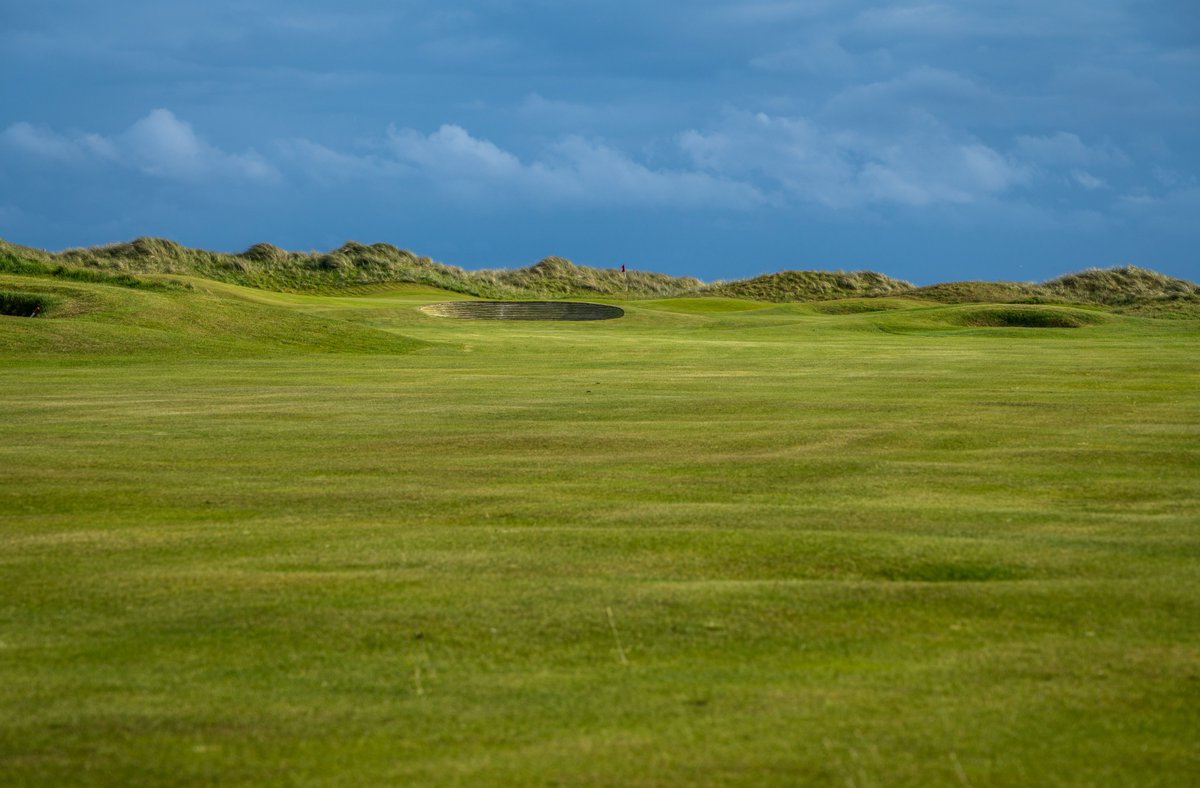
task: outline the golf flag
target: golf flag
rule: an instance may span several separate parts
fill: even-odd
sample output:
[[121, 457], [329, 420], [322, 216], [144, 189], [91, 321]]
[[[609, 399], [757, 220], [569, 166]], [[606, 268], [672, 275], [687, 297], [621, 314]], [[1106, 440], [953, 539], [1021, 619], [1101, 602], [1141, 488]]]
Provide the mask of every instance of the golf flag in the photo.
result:
[[621, 266], [621, 272], [624, 273], [626, 272], [626, 267], [623, 263]]

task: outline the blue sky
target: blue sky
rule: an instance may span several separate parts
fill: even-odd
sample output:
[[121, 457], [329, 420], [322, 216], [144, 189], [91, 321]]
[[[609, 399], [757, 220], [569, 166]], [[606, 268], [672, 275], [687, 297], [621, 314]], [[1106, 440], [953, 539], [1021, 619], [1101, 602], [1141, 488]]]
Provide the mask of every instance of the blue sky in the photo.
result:
[[962, 2], [794, 2], [526, 0], [398, 2], [46, 0], [3, 4], [0, 19], [0, 237], [53, 249], [160, 234], [194, 246], [235, 251], [264, 240], [295, 249], [331, 248], [348, 239], [389, 242], [465, 267], [525, 265], [553, 253], [590, 265], [621, 265], [721, 280], [788, 268], [875, 269], [920, 283], [965, 278], [1037, 280], [1080, 268], [1131, 263], [1200, 280], [1200, 6], [1193, 0], [982, 0]]

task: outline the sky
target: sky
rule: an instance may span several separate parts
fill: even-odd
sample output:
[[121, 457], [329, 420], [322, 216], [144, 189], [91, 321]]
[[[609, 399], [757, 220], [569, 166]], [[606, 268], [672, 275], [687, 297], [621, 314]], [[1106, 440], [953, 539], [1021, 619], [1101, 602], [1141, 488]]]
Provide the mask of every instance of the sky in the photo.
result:
[[785, 269], [876, 270], [921, 284], [958, 279], [1040, 280], [1082, 268], [1133, 264], [1198, 281], [1200, 273], [1200, 4], [1195, 0], [964, 0], [950, 3], [765, 0], [478, 0], [254, 0], [43, 0], [0, 7], [0, 238], [54, 250], [154, 235], [209, 249], [237, 252], [261, 240], [299, 251], [381, 240], [466, 268], [523, 266], [553, 254], [598, 267], [622, 265], [720, 281]]

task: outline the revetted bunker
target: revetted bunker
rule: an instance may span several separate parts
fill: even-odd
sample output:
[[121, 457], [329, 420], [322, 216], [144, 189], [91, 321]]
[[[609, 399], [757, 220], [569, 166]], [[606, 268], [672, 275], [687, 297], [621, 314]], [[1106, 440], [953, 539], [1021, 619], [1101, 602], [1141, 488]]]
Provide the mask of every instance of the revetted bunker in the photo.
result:
[[623, 309], [610, 305], [585, 302], [543, 301], [458, 301], [430, 304], [420, 307], [423, 312], [438, 317], [481, 320], [547, 320], [570, 321], [605, 320], [619, 318], [624, 315]]

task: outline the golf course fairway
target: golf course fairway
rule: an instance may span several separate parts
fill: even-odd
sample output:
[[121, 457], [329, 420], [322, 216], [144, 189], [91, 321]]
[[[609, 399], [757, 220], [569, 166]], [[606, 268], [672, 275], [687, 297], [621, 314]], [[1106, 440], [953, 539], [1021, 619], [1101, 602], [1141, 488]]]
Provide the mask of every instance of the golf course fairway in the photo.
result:
[[0, 767], [3, 785], [286, 784], [361, 785], [1195, 785], [1200, 759], [1200, 321], [1129, 316], [1079, 306], [945, 305], [900, 297], [791, 305], [704, 297], [611, 302], [624, 317], [590, 322], [448, 320], [419, 309], [462, 296], [425, 286], [377, 286], [337, 295], [278, 294], [199, 280], [155, 288], [0, 274], [0, 289], [45, 301], [43, 317], [0, 316]]

